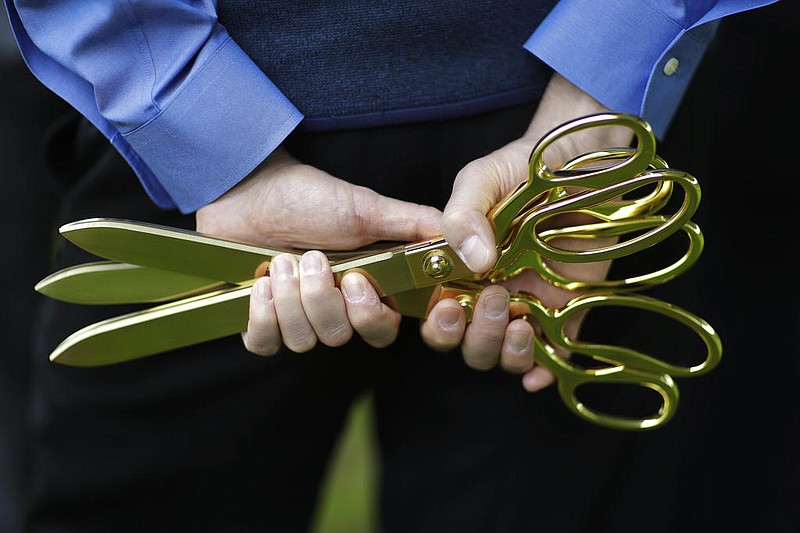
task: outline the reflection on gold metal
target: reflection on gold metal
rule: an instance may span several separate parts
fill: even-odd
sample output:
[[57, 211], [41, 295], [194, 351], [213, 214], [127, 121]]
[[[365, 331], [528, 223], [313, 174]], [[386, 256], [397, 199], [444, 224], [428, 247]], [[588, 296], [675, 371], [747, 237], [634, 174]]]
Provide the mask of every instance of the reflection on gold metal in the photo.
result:
[[428, 276], [434, 279], [440, 279], [445, 278], [451, 274], [453, 270], [453, 259], [445, 251], [438, 249], [427, 252], [423, 258], [423, 272]]
[[[534, 360], [556, 375], [559, 393], [563, 401], [573, 412], [603, 426], [616, 429], [636, 430], [651, 429], [661, 426], [673, 416], [677, 408], [679, 395], [678, 388], [671, 376], [687, 377], [700, 375], [713, 369], [721, 359], [722, 346], [716, 333], [707, 322], [685, 310], [655, 299], [639, 295], [589, 295], [577, 297], [560, 309], [547, 308], [534, 295], [514, 294], [511, 299], [512, 312], [540, 325], [542, 331], [534, 337]], [[674, 365], [637, 351], [618, 346], [591, 344], [572, 339], [565, 333], [565, 326], [570, 317], [587, 309], [599, 306], [613, 306], [632, 307], [660, 314], [685, 325], [703, 341], [706, 351], [701, 361], [691, 366]], [[600, 411], [579, 401], [576, 389], [589, 384], [596, 385], [624, 385], [642, 387], [657, 392], [661, 400], [660, 406], [648, 416], [637, 418]], [[440, 297], [456, 297], [464, 307], [472, 308], [481, 288], [477, 286], [456, 282], [441, 292]], [[556, 348], [560, 348], [584, 355], [603, 365], [596, 368], [580, 367], [571, 360], [558, 354]]]
[[[532, 268], [548, 283], [576, 292], [576, 297], [560, 309], [546, 307], [534, 294], [512, 294], [512, 314], [541, 325], [535, 343], [535, 360], [558, 376], [558, 392], [570, 411], [590, 422], [615, 429], [640, 430], [662, 427], [675, 413], [679, 395], [674, 379], [703, 375], [719, 363], [723, 348], [715, 330], [699, 317], [666, 302], [635, 293], [675, 278], [696, 263], [705, 244], [699, 228], [691, 219], [700, 202], [700, 187], [693, 175], [670, 168], [655, 152], [655, 140], [648, 124], [636, 116], [606, 113], [571, 121], [545, 135], [531, 152], [529, 178], [486, 214], [495, 229], [498, 259], [493, 269], [480, 275], [470, 272], [443, 238], [328, 255], [337, 283], [346, 272], [357, 271], [367, 276], [387, 303], [407, 317], [425, 318], [434, 304], [444, 298], [453, 298], [466, 310], [468, 319], [482, 288]], [[283, 252], [300, 256], [303, 250], [270, 248], [137, 221], [95, 218], [66, 224], [61, 233], [74, 244], [107, 260], [74, 266], [48, 276], [35, 288], [43, 294], [66, 301], [91, 304], [163, 302], [156, 306], [91, 324], [68, 337], [51, 354], [52, 361], [73, 366], [100, 366], [133, 360], [239, 333], [246, 328], [250, 292], [255, 276], [267, 275], [270, 260]], [[670, 318], [691, 331], [704, 342], [705, 354], [690, 366], [675, 365], [632, 349], [570, 339], [563, 325], [572, 316], [602, 306], [632, 308]], [[596, 281], [566, 278], [559, 270], [559, 263], [588, 263], [620, 259], [653, 247], [681, 231], [688, 239], [684, 254], [670, 265], [623, 279]], [[564, 137], [592, 127], [622, 126], [633, 132], [637, 148], [615, 147], [580, 155], [555, 170], [544, 163], [546, 149]], [[604, 411], [581, 401], [576, 391], [591, 384], [635, 386], [656, 393], [661, 405], [652, 413], [639, 418]], [[683, 203], [671, 214], [662, 212], [676, 191], [682, 192]], [[598, 364], [588, 369], [564, 353], [584, 356]]]
[[[545, 257], [530, 250], [526, 250], [518, 256], [514, 269], [495, 272], [493, 281], [500, 281], [514, 276], [526, 269], [533, 269], [544, 279], [554, 285], [568, 290], [593, 291], [631, 291], [640, 290], [665, 283], [688, 270], [700, 258], [704, 245], [704, 239], [699, 227], [695, 222], [689, 221], [680, 228], [687, 236], [687, 247], [685, 253], [673, 263], [662, 268], [636, 276], [631, 276], [623, 279], [587, 280], [577, 280], [568, 278], [562, 275], [545, 261]], [[650, 216], [629, 220], [624, 220], [542, 231], [537, 238], [545, 243], [558, 238], [580, 239], [584, 241], [617, 236], [657, 226], [662, 227], [667, 222], [663, 216]]]
[[231, 288], [232, 284], [176, 272], [146, 268], [135, 265], [106, 261], [105, 260], [66, 268], [43, 279], [35, 287], [36, 291], [49, 297], [70, 303], [89, 304], [113, 304], [160, 303], [208, 293], [215, 290]]

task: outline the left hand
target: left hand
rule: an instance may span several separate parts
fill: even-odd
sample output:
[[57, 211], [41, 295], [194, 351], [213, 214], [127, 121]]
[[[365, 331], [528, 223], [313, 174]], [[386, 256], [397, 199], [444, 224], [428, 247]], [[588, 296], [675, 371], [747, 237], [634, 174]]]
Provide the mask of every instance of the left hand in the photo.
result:
[[[280, 147], [247, 177], [217, 200], [196, 212], [196, 228], [202, 233], [263, 245], [311, 249], [322, 246], [334, 250], [354, 249], [379, 240], [417, 241], [439, 234], [441, 212], [435, 208], [402, 201], [381, 195], [370, 189], [353, 185], [294, 158], [284, 148]], [[284, 345], [296, 353], [306, 352], [319, 343], [329, 346], [342, 346], [356, 333], [373, 347], [385, 347], [394, 341], [399, 331], [400, 315], [380, 300], [372, 286], [362, 274], [354, 271], [345, 275], [337, 288], [328, 260], [321, 252], [309, 251], [299, 259], [289, 254], [278, 255], [270, 262], [269, 275], [256, 280], [251, 296], [248, 327], [242, 336], [247, 351], [264, 356], [274, 355]]]
[[[443, 214], [442, 234], [472, 271], [482, 274], [492, 268], [497, 258], [494, 234], [486, 215], [493, 206], [527, 177], [530, 152], [538, 140], [555, 127], [578, 117], [609, 111], [604, 106], [556, 73], [551, 80], [531, 123], [523, 137], [465, 166], [456, 177], [451, 196]], [[543, 389], [554, 382], [554, 376], [544, 368], [535, 365], [533, 354], [534, 325], [521, 319], [513, 319], [509, 314], [509, 292], [525, 291], [534, 294], [547, 306], [559, 308], [579, 293], [558, 288], [544, 281], [535, 272], [527, 271], [505, 282], [491, 285], [482, 290], [474, 309], [471, 322], [467, 325], [464, 311], [455, 299], [445, 299], [437, 303], [421, 326], [422, 337], [429, 346], [440, 351], [448, 351], [460, 346], [466, 365], [479, 370], [487, 370], [498, 365], [511, 372], [523, 374], [523, 387], [531, 392]], [[629, 146], [632, 140], [632, 133], [624, 129], [608, 127], [571, 135], [571, 143], [556, 143], [547, 150], [548, 165], [555, 167], [582, 153], [613, 146]], [[582, 264], [551, 264], [552, 268], [575, 279], [604, 280], [610, 266], [609, 262]], [[567, 331], [573, 339], [579, 330], [582, 316], [576, 316], [567, 324]], [[576, 242], [553, 243], [561, 247], [576, 246]]]

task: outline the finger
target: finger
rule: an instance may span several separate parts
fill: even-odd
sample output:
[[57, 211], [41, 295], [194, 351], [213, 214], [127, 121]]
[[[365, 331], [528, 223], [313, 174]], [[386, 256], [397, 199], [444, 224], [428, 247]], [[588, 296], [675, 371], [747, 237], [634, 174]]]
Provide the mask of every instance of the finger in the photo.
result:
[[444, 210], [442, 220], [442, 234], [471, 271], [481, 273], [486, 271], [496, 262], [495, 237], [486, 214], [501, 196], [502, 192], [501, 183], [487, 176], [484, 170], [487, 166], [477, 159], [462, 169], [455, 179], [451, 196]]
[[381, 195], [369, 189], [362, 187], [354, 187], [356, 220], [362, 220], [360, 231], [367, 238], [366, 242], [372, 242], [380, 240], [411, 242], [430, 238], [441, 234], [441, 211], [433, 207], [399, 200]]
[[522, 380], [523, 388], [529, 392], [537, 392], [544, 389], [553, 384], [556, 380], [555, 376], [548, 370], [542, 366], [536, 364], [532, 369], [524, 374]]
[[364, 276], [356, 271], [347, 274], [342, 278], [341, 285], [342, 292], [345, 297], [347, 316], [353, 328], [363, 339], [369, 345], [378, 348], [383, 348], [394, 342], [397, 336], [401, 319], [401, 315], [382, 302], [378, 296], [374, 288]]
[[301, 300], [305, 314], [319, 341], [328, 346], [340, 346], [348, 342], [352, 336], [353, 330], [348, 319], [344, 301], [341, 292], [335, 285], [333, 276], [328, 259], [321, 251], [309, 251], [302, 255], [299, 263], [300, 279], [300, 292]]
[[517, 373], [522, 373], [526, 372], [532, 368], [534, 364], [533, 353], [533, 337], [534, 333], [533, 328], [530, 323], [521, 319], [511, 321], [506, 329], [505, 335], [500, 354], [500, 361], [501, 367], [510, 372]]
[[494, 285], [484, 289], [479, 296], [474, 310], [471, 322], [466, 329], [462, 346], [462, 354], [467, 365], [478, 370], [488, 370], [497, 364], [505, 336], [506, 328], [509, 321], [509, 294], [502, 286]]
[[495, 239], [494, 231], [486, 217], [487, 212], [515, 186], [527, 178], [527, 152], [531, 149], [522, 143], [511, 143], [505, 147], [466, 165], [456, 176], [451, 196], [444, 210], [442, 220], [442, 234], [469, 268], [473, 271], [481, 273], [489, 270], [496, 260]]
[[462, 306], [454, 299], [449, 298], [438, 301], [421, 325], [421, 335], [427, 346], [434, 350], [442, 352], [449, 351], [459, 346], [462, 342], [466, 326], [466, 313]]
[[282, 343], [280, 331], [271, 288], [270, 277], [261, 277], [255, 282], [251, 291], [248, 326], [246, 331], [242, 333], [243, 342], [247, 350], [257, 355], [266, 356], [274, 355], [280, 348]]
[[300, 292], [299, 269], [297, 258], [289, 254], [280, 254], [273, 259], [269, 268], [274, 304], [283, 342], [290, 350], [300, 353], [305, 352], [314, 347], [317, 341], [316, 335], [307, 318], [303, 309]]

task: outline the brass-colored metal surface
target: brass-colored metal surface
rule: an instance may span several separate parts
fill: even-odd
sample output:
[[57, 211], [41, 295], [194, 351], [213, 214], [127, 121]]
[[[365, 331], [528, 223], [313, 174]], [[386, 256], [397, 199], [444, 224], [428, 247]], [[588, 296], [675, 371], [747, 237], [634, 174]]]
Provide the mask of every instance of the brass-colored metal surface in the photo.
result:
[[107, 218], [93, 218], [66, 224], [60, 228], [60, 233], [73, 244], [103, 258], [119, 262], [140, 265], [173, 272], [190, 273], [198, 277], [219, 280], [231, 283], [240, 283], [251, 279], [258, 265], [267, 257], [273, 257], [281, 253], [297, 252], [289, 249], [267, 248], [234, 241], [206, 236], [196, 232], [175, 228], [171, 228], [149, 223]]
[[[620, 183], [645, 171], [651, 164], [656, 154], [655, 147], [655, 137], [649, 124], [640, 118], [632, 115], [616, 113], [603, 113], [582, 118], [559, 126], [544, 136], [534, 148], [529, 159], [529, 178], [492, 209], [487, 216], [494, 225], [498, 244], [502, 243], [505, 237], [519, 215], [526, 212], [527, 208], [538, 198], [554, 189], [562, 189], [566, 187], [576, 187], [590, 189], [599, 189]], [[573, 168], [552, 169], [545, 164], [545, 154], [548, 147], [568, 136], [592, 128], [600, 128], [609, 126], [628, 128], [635, 136], [636, 147], [629, 156], [616, 163], [596, 169], [577, 170]]]
[[[587, 190], [532, 209], [529, 213], [517, 221], [515, 237], [501, 252], [500, 257], [492, 270], [517, 272], [530, 266], [520, 259], [533, 253], [558, 262], [579, 263], [604, 261], [619, 258], [639, 252], [664, 240], [683, 227], [695, 212], [700, 202], [700, 189], [696, 179], [686, 173], [669, 169], [664, 169], [659, 171], [651, 171], [618, 183], [596, 190]], [[665, 182], [671, 182], [680, 185], [685, 193], [684, 200], [678, 211], [647, 232], [624, 241], [597, 248], [576, 251], [556, 248], [540, 237], [541, 233], [538, 229], [539, 224], [557, 215], [578, 211], [587, 212], [594, 205], [622, 196], [626, 193], [648, 185], [659, 184]], [[623, 220], [636, 221], [637, 217]]]
[[243, 286], [221, 290], [161, 305], [147, 310], [130, 313], [95, 323], [79, 330], [62, 341], [50, 354], [51, 361], [71, 366], [102, 366], [121, 363], [233, 335], [246, 329], [248, 313], [249, 298], [252, 280]]
[[[512, 277], [529, 268], [534, 270], [545, 280], [556, 286], [570, 290], [596, 291], [637, 291], [665, 283], [686, 271], [697, 262], [701, 255], [704, 245], [704, 238], [698, 225], [689, 220], [680, 228], [687, 236], [687, 247], [685, 253], [674, 262], [660, 269], [634, 276], [629, 276], [623, 279], [585, 280], [576, 280], [561, 275], [546, 262], [545, 257], [530, 249], [523, 249], [509, 268], [493, 272], [492, 281], [500, 281]], [[537, 235], [537, 239], [545, 243], [556, 238], [582, 239], [587, 240], [612, 237], [657, 226], [663, 227], [667, 220], [662, 216], [652, 216], [571, 227], [567, 227], [542, 231]]]
[[[722, 344], [714, 329], [704, 320], [677, 306], [644, 295], [618, 295], [608, 294], [579, 296], [557, 309], [545, 307], [533, 294], [514, 294], [511, 298], [511, 306], [516, 315], [540, 324], [542, 331], [534, 338], [534, 359], [553, 373], [556, 377], [560, 396], [566, 405], [575, 413], [602, 425], [617, 429], [653, 429], [667, 423], [677, 408], [679, 393], [672, 376], [691, 377], [706, 373], [716, 367], [722, 357]], [[669, 363], [638, 351], [623, 347], [589, 343], [570, 338], [565, 329], [567, 319], [592, 307], [630, 307], [659, 314], [676, 321], [688, 328], [703, 341], [706, 351], [702, 358], [691, 366], [683, 366]], [[656, 391], [660, 395], [661, 405], [650, 415], [639, 418], [602, 412], [580, 402], [576, 389], [589, 384], [614, 385], [631, 385]], [[460, 282], [445, 285], [438, 298], [453, 297], [469, 309], [473, 308], [481, 287]], [[604, 365], [598, 368], [580, 367], [571, 360], [558, 355], [556, 346], [573, 353], [582, 354]]]
[[[264, 247], [208, 236], [196, 232], [137, 221], [103, 218], [93, 218], [64, 225], [60, 230], [68, 240], [87, 251], [117, 262], [139, 265], [175, 273], [179, 273], [236, 284], [250, 280], [263, 262], [285, 253], [299, 256], [304, 251], [293, 249]], [[472, 274], [444, 240], [439, 239], [398, 246], [373, 252], [348, 254], [332, 264], [332, 270], [338, 277], [351, 270], [361, 271], [376, 282], [381, 296], [427, 286], [438, 282], [466, 277]], [[449, 257], [449, 274], [434, 278], [425, 274], [422, 265], [425, 255], [431, 250], [438, 250]], [[67, 273], [58, 273], [53, 275], [63, 277]]]
[[[614, 199], [594, 206], [585, 213], [608, 221], [626, 219], [653, 214], [664, 208], [670, 199], [673, 189], [671, 181], [665, 181], [657, 184], [650, 193], [638, 196]], [[586, 168], [605, 168], [601, 165], [611, 161], [624, 160], [637, 152], [632, 148], [616, 148], [608, 150], [602, 150], [583, 154], [566, 163], [563, 168], [567, 170], [579, 171]], [[656, 154], [653, 157], [647, 170], [656, 170], [670, 168], [665, 160]], [[558, 188], [551, 191], [552, 201], [570, 194], [562, 188]]]
[[[632, 115], [609, 113], [580, 118], [553, 130], [531, 151], [529, 179], [486, 214], [496, 231], [498, 261], [492, 270], [479, 276], [469, 271], [443, 238], [328, 255], [337, 282], [349, 271], [360, 271], [370, 279], [383, 299], [407, 317], [425, 318], [434, 304], [443, 298], [455, 298], [470, 315], [480, 289], [531, 268], [550, 284], [583, 293], [559, 309], [546, 308], [535, 295], [515, 294], [511, 297], [513, 313], [541, 325], [541, 335], [535, 341], [535, 360], [556, 374], [560, 396], [571, 412], [593, 423], [616, 429], [641, 430], [661, 427], [674, 415], [680, 397], [674, 379], [703, 375], [719, 363], [723, 348], [717, 332], [702, 319], [678, 307], [634, 292], [672, 280], [696, 263], [705, 245], [700, 228], [691, 219], [701, 201], [700, 186], [691, 174], [671, 168], [655, 152], [655, 140], [648, 124]], [[73, 243], [107, 260], [75, 266], [50, 275], [35, 286], [40, 293], [66, 301], [91, 304], [169, 302], [93, 324], [70, 335], [51, 354], [52, 361], [73, 366], [97, 366], [120, 363], [239, 333], [246, 328], [250, 291], [256, 272], [268, 274], [268, 262], [280, 253], [302, 254], [302, 250], [269, 248], [136, 221], [94, 218], [65, 225], [61, 232]], [[670, 318], [702, 340], [706, 354], [690, 365], [676, 365], [628, 348], [587, 342], [566, 336], [564, 324], [571, 317], [597, 307], [625, 307]], [[681, 231], [688, 238], [684, 254], [674, 262], [650, 272], [600, 281], [569, 279], [558, 273], [555, 263], [587, 263], [619, 259], [649, 249]], [[616, 147], [584, 154], [553, 170], [544, 163], [546, 149], [564, 137], [590, 128], [620, 126], [630, 129], [636, 138], [636, 148]], [[638, 387], [655, 393], [661, 403], [654, 412], [639, 417], [604, 411], [581, 400], [579, 390], [591, 384]], [[677, 190], [683, 192], [683, 201], [675, 213], [662, 213]], [[564, 351], [593, 360], [598, 365], [587, 368], [559, 354]], [[583, 244], [575, 250], [557, 247], [565, 239]]]
[[113, 304], [160, 303], [193, 296], [231, 287], [229, 283], [185, 274], [108, 261], [100, 261], [66, 268], [43, 279], [35, 286], [35, 290], [51, 298], [71, 303], [86, 304]]
[[[105, 366], [142, 358], [240, 333], [246, 329], [249, 299], [252, 281], [245, 284], [178, 300], [144, 310], [132, 312], [95, 323], [78, 330], [59, 344], [50, 354], [51, 361], [70, 366]], [[426, 288], [399, 293], [393, 296], [398, 311], [407, 316], [424, 318], [432, 302], [431, 296], [439, 290], [435, 284]], [[106, 303], [98, 301], [91, 303]]]
[[439, 249], [435, 249], [426, 253], [423, 258], [422, 269], [425, 275], [434, 279], [440, 279], [445, 278], [452, 273], [453, 267], [453, 259], [451, 255]]

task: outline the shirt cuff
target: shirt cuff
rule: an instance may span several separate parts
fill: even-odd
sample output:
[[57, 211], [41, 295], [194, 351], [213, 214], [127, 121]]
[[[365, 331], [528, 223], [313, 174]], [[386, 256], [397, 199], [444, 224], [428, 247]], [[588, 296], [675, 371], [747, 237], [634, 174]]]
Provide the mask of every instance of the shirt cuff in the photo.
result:
[[[129, 161], [150, 195], [155, 198], [166, 193], [181, 213], [193, 212], [216, 199], [239, 182], [277, 148], [302, 119], [302, 115], [230, 37], [219, 48], [206, 64], [154, 118], [132, 131], [112, 138], [111, 142]], [[161, 197], [160, 205], [170, 203]]]
[[657, 137], [663, 138], [670, 123], [717, 27], [716, 22], [686, 28], [660, 11], [639, 0], [600, 2], [596, 0], [561, 0], [544, 21], [524, 44], [526, 49], [611, 110], [639, 115], [650, 123]]

